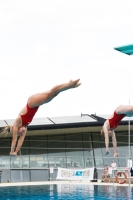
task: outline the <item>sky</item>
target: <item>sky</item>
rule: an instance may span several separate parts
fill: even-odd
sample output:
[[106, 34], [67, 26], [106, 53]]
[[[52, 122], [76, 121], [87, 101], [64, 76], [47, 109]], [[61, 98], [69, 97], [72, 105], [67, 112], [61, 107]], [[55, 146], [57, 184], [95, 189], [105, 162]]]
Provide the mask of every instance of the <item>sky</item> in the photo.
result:
[[133, 0], [127, 0], [63, 0], [0, 0], [0, 68], [1, 72], [0, 81], [0, 119], [15, 119], [21, 110], [26, 104], [29, 97], [33, 94], [47, 91], [56, 85], [68, 82], [71, 79], [76, 79], [80, 78], [82, 85], [78, 88], [69, 90], [61, 93], [49, 103], [41, 106], [35, 116], [37, 118], [43, 117], [68, 116], [80, 115], [81, 113], [90, 114], [111, 114], [119, 104], [125, 104], [133, 104], [133, 56], [126, 55], [114, 50], [114, 47], [121, 46], [133, 43]]

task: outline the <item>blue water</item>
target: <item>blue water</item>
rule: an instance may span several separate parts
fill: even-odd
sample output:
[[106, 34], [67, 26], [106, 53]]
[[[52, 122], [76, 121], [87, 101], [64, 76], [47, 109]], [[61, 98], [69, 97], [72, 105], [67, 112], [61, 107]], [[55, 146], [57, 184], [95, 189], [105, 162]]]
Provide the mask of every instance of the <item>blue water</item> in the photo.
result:
[[63, 185], [57, 184], [59, 185], [51, 185], [31, 186], [21, 186], [15, 187], [17, 186], [11, 187], [0, 187], [0, 200], [129, 200], [133, 199], [133, 189], [131, 186], [130, 188], [121, 186], [112, 186], [102, 185], [104, 186], [98, 185], [78, 185], [72, 184], [74, 185], [65, 184], [67, 185], [61, 184]]

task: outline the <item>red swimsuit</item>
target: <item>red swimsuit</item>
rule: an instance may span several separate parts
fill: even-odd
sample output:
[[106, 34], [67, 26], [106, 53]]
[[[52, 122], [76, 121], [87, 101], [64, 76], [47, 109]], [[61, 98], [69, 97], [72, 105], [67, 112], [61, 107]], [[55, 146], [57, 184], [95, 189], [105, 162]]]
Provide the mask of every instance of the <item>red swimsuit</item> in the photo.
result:
[[114, 112], [114, 114], [113, 118], [109, 119], [108, 119], [110, 126], [111, 129], [115, 129], [118, 125], [121, 120], [127, 115], [123, 114], [117, 114], [115, 110]]
[[20, 115], [22, 120], [22, 126], [25, 125], [26, 126], [30, 123], [31, 123], [32, 120], [39, 107], [40, 106], [32, 108], [31, 108], [27, 105], [29, 104], [26, 105], [27, 109], [27, 113], [23, 115]]

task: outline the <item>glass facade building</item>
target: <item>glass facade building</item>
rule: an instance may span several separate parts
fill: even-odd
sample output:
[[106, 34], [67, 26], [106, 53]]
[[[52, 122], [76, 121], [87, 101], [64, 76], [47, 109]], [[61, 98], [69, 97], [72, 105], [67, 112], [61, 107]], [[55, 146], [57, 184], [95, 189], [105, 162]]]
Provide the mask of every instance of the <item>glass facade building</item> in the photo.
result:
[[[116, 130], [117, 144], [117, 149], [120, 155], [116, 158], [113, 158], [113, 149], [111, 139], [110, 140], [110, 155], [105, 156], [105, 145], [104, 138], [100, 136], [99, 132], [85, 132], [58, 134], [52, 134], [37, 136], [26, 136], [25, 140], [21, 149], [17, 157], [9, 156], [10, 150], [11, 138], [0, 138], [0, 169], [2, 172], [2, 177], [1, 181], [6, 183], [9, 179], [11, 182], [28, 181], [43, 181], [52, 179], [56, 179], [56, 176], [58, 167], [67, 168], [77, 168], [75, 169], [84, 168], [95, 167], [98, 169], [103, 168], [107, 163], [110, 167], [113, 159], [117, 164], [118, 167], [127, 167], [127, 161], [129, 158], [129, 150], [131, 159], [132, 158], [133, 152], [133, 134], [132, 130], [130, 139], [131, 144], [129, 149], [128, 142], [128, 131], [118, 132]], [[51, 176], [49, 172], [50, 167], [54, 167], [54, 173], [51, 178]], [[99, 176], [101, 177], [101, 173]]]

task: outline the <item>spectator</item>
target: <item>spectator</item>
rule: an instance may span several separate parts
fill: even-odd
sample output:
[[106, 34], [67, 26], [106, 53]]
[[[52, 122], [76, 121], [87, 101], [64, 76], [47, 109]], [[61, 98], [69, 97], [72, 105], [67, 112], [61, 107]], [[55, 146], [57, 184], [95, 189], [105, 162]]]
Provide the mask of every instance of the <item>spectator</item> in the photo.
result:
[[130, 157], [127, 162], [127, 168], [129, 168], [131, 176], [133, 176], [133, 174], [132, 161]]
[[114, 176], [117, 170], [117, 165], [114, 161], [113, 159], [111, 162], [112, 171], [113, 169], [114, 171]]
[[100, 182], [104, 182], [104, 179], [109, 177], [109, 167], [110, 166], [106, 165], [103, 172], [104, 172], [102, 175], [102, 181]]
[[130, 170], [132, 167], [132, 161], [130, 157], [127, 162], [127, 166]]
[[111, 162], [111, 166], [113, 170], [116, 170], [117, 169], [117, 165], [114, 161], [113, 159]]

